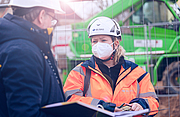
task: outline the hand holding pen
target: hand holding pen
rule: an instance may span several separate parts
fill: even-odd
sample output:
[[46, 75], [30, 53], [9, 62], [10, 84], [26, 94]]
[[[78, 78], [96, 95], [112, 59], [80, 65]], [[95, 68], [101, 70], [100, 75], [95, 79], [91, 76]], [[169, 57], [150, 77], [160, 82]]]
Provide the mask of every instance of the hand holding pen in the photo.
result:
[[129, 104], [127, 103], [123, 103], [123, 104], [115, 108], [115, 112], [122, 111], [136, 111], [143, 110], [142, 106], [140, 104], [136, 103]]

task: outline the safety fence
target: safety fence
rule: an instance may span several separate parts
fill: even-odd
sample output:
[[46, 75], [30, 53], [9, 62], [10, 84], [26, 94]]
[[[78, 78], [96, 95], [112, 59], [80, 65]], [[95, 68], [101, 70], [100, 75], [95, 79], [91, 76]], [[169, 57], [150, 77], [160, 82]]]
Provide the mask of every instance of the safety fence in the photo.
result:
[[[151, 74], [151, 81], [155, 88], [158, 97], [160, 101], [160, 105], [159, 109], [165, 109], [160, 111], [156, 116], [159, 117], [170, 116], [168, 117], [180, 116], [179, 112], [180, 110], [180, 96], [179, 98], [180, 90], [180, 45], [179, 26], [180, 22], [165, 22], [161, 23], [150, 23], [143, 25], [125, 26], [121, 26], [122, 36], [122, 40], [120, 43], [121, 47], [122, 45], [126, 51], [125, 55], [126, 55], [125, 59], [129, 60], [134, 62]], [[54, 32], [54, 36], [52, 44], [52, 49], [54, 53], [56, 60], [57, 60], [63, 82], [65, 81], [71, 69], [81, 62], [87, 60], [91, 57], [92, 53], [85, 51], [78, 57], [73, 53], [80, 49], [80, 46], [88, 45], [89, 42], [85, 41], [90, 38], [84, 38], [88, 35], [85, 35], [86, 29], [79, 29], [75, 30], [71, 29], [71, 26], [67, 26], [63, 27], [57, 27]], [[71, 36], [79, 33], [77, 32], [84, 32], [84, 35], [81, 35], [84, 39], [73, 38], [75, 37]], [[72, 41], [73, 43], [75, 48], [71, 48]], [[79, 41], [81, 41], [81, 45], [79, 45]], [[72, 50], [76, 48], [78, 50]], [[60, 39], [61, 41], [57, 40]]]
[[[168, 3], [166, 2], [155, 0], [148, 0], [146, 3], [146, 0], [119, 0], [119, 3], [112, 0], [114, 5], [106, 9], [102, 10], [103, 12], [99, 13], [99, 16], [107, 16], [115, 19], [121, 25], [122, 40], [120, 44], [126, 51], [125, 55], [126, 55], [125, 59], [132, 61], [136, 63], [146, 71], [150, 73], [152, 83], [154, 87], [159, 98], [160, 107], [159, 108], [160, 110], [156, 116], [157, 117], [180, 117], [180, 51], [180, 33], [179, 29], [180, 23], [170, 9]], [[75, 67], [79, 63], [89, 59], [92, 55], [91, 48], [91, 43], [86, 31], [88, 21], [83, 20], [85, 19], [77, 20], [76, 12], [69, 12], [66, 4], [63, 9], [68, 14], [56, 17], [61, 20], [59, 20], [59, 25], [55, 28], [52, 43], [52, 51], [57, 62], [58, 67], [61, 78], [64, 84], [71, 69]], [[95, 10], [95, 6], [92, 5], [91, 11], [89, 7], [87, 6], [83, 6], [83, 10], [81, 12], [86, 15], [88, 10], [92, 12], [91, 17], [96, 16]], [[0, 5], [0, 17], [3, 17], [5, 13], [9, 10], [4, 5]], [[73, 19], [69, 20], [69, 16], [72, 15]], [[143, 3], [142, 7], [138, 6]], [[75, 23], [80, 22], [79, 25]], [[84, 0], [78, 0], [82, 2]], [[116, 14], [120, 13], [120, 15]]]

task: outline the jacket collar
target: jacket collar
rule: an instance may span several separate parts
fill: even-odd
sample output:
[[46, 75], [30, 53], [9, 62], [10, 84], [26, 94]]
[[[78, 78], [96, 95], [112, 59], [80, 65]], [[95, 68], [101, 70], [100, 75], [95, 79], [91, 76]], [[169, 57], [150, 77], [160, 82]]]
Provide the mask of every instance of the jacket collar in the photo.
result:
[[87, 66], [93, 67], [91, 68], [95, 69], [95, 64], [94, 55], [91, 56], [93, 57], [89, 58], [91, 59], [86, 61], [80, 66], [83, 66], [87, 68], [89, 67]]
[[[0, 43], [2, 43], [11, 40], [18, 39], [22, 39], [30, 41], [37, 45], [46, 55], [50, 54], [50, 46], [52, 39], [52, 34], [49, 35], [47, 29], [40, 29], [39, 27], [32, 23], [19, 17], [12, 15], [8, 13], [1, 19], [0, 20], [0, 27], [4, 27], [2, 28], [0, 28], [0, 39], [1, 37]], [[1, 22], [2, 20], [2, 24]]]
[[[88, 68], [88, 66], [92, 67], [93, 69], [97, 68], [95, 67], [99, 65], [96, 64], [95, 57], [93, 54], [91, 58], [89, 58], [91, 59], [86, 61], [82, 64], [80, 65], [83, 66], [87, 68]], [[117, 64], [122, 65], [124, 66], [122, 67], [126, 67], [126, 63], [125, 62], [124, 57], [120, 57], [119, 63]]]

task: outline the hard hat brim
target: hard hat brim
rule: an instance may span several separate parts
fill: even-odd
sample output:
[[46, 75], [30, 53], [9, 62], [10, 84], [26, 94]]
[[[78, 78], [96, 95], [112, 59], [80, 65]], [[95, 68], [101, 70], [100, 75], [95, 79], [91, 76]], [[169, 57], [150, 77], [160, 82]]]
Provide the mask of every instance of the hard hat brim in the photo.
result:
[[30, 0], [27, 0], [27, 2], [24, 2], [16, 0], [11, 0], [9, 4], [10, 7], [15, 6], [25, 8], [40, 7], [42, 7], [54, 10], [55, 13], [60, 14], [65, 14], [65, 12], [61, 9], [60, 4], [59, 2], [55, 0], [56, 1], [53, 0], [51, 4], [50, 4], [46, 1], [47, 2], [43, 2], [43, 0], [39, 1], [33, 0], [34, 1]]
[[65, 14], [66, 12], [62, 10], [61, 11], [57, 10], [55, 10], [55, 14]]

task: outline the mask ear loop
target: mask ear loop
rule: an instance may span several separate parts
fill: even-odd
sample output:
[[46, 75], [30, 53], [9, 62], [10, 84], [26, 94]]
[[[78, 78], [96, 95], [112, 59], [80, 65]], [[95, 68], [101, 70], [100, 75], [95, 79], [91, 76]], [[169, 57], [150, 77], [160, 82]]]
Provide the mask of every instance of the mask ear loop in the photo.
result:
[[112, 36], [111, 37], [113, 44], [113, 51], [115, 49], [114, 42], [115, 38], [116, 37]]
[[[116, 51], [114, 43], [114, 41], [116, 37], [112, 36], [111, 37], [111, 38], [113, 42], [113, 51], [114, 51], [110, 57], [110, 60], [113, 60], [115, 56]], [[118, 46], [119, 48], [119, 45]]]

